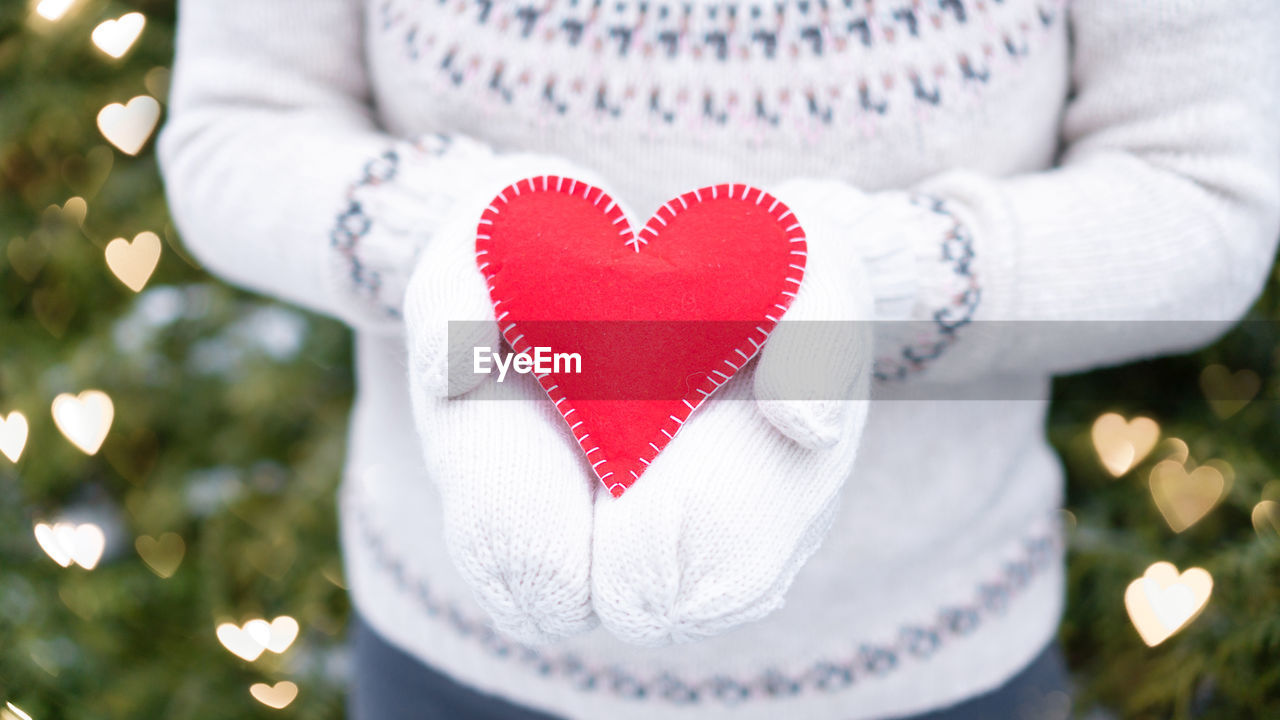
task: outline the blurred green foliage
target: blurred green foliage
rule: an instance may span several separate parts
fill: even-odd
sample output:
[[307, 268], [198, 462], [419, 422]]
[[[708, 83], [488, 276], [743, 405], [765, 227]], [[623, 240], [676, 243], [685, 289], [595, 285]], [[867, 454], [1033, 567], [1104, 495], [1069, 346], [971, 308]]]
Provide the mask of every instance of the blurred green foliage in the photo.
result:
[[[236, 291], [205, 276], [185, 257], [170, 223], [150, 143], [136, 159], [111, 148], [95, 126], [100, 108], [148, 93], [164, 101], [172, 50], [173, 3], [78, 0], [56, 24], [34, 17], [25, 1], [0, 4], [0, 415], [20, 410], [30, 422], [30, 438], [17, 465], [0, 456], [0, 709], [8, 700], [36, 719], [269, 717], [275, 713], [249, 696], [250, 684], [290, 679], [303, 689], [284, 713], [307, 718], [342, 717], [343, 648], [347, 606], [336, 540], [334, 493], [343, 454], [351, 387], [348, 331], [338, 325]], [[49, 406], [57, 394], [99, 388], [113, 399], [117, 416], [101, 452], [89, 458], [66, 441], [53, 424]], [[59, 567], [36, 546], [31, 527], [64, 518], [91, 520], [108, 530], [108, 553], [94, 571]], [[246, 663], [223, 649], [214, 634], [217, 623], [281, 615], [297, 617], [303, 632], [288, 652]], [[165, 240], [159, 268], [138, 296], [110, 275], [103, 250], [113, 237], [131, 237], [152, 230]], [[144, 12], [148, 25], [125, 58], [115, 61], [90, 44], [95, 25], [131, 11]], [[186, 550], [173, 576], [165, 580], [148, 568], [135, 549], [135, 538], [179, 534]], [[75, 195], [88, 201], [83, 225], [58, 207]]]
[[[77, 0], [58, 23], [37, 18], [26, 0], [0, 5], [0, 416], [21, 410], [32, 425], [25, 452], [15, 465], [0, 456], [0, 703], [10, 701], [37, 720], [262, 717], [342, 717], [343, 635], [348, 610], [337, 549], [334, 501], [351, 389], [348, 331], [332, 322], [240, 293], [207, 277], [186, 258], [170, 223], [150, 144], [136, 159], [111, 148], [94, 125], [101, 107], [146, 93], [165, 101], [174, 9], [169, 0]], [[1050, 432], [1070, 472], [1068, 506], [1074, 518], [1068, 614], [1061, 633], [1086, 706], [1099, 706], [1125, 718], [1280, 718], [1280, 541], [1253, 530], [1249, 514], [1265, 494], [1280, 502], [1280, 385], [1276, 382], [1280, 281], [1274, 281], [1247, 324], [1204, 352], [1058, 380]], [[1101, 412], [1154, 416], [1168, 435], [1185, 439], [1195, 460], [1225, 459], [1236, 471], [1227, 498], [1203, 520], [1179, 535], [1169, 530], [1152, 502], [1145, 477], [1158, 452], [1119, 480], [1104, 473], [1089, 439], [1089, 426]], [[1205, 615], [1156, 649], [1146, 648], [1130, 625], [1122, 601], [1125, 586], [1156, 559], [1209, 569], [1216, 581]], [[100, 453], [88, 458], [59, 435], [48, 410], [55, 395], [92, 388], [106, 391], [115, 402], [116, 420]], [[97, 569], [60, 568], [35, 543], [32, 526], [65, 518], [92, 520], [108, 531], [108, 552]], [[246, 663], [223, 649], [213, 632], [219, 623], [282, 614], [298, 618], [303, 633], [287, 652]], [[165, 239], [160, 268], [138, 296], [110, 275], [102, 255], [108, 241], [149, 230]], [[1228, 419], [1214, 416], [1197, 385], [1209, 362], [1256, 370], [1264, 380], [1260, 397]], [[131, 10], [146, 14], [146, 30], [123, 60], [113, 60], [92, 46], [89, 35], [98, 23]], [[137, 539], [179, 534], [185, 552], [167, 580], [149, 568], [134, 547]], [[301, 687], [297, 700], [282, 712], [268, 709], [249, 696], [249, 685], [289, 679]], [[61, 206], [74, 195], [88, 202], [83, 223]]]

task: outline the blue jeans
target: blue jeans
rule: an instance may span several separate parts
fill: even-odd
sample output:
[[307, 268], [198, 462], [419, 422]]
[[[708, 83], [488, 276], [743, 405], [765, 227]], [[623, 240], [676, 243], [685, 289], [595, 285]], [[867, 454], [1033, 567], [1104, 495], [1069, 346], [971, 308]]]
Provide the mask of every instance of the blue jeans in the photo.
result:
[[[354, 671], [347, 713], [351, 720], [558, 720], [552, 716], [519, 706], [460, 684], [391, 645], [355, 616], [353, 621]], [[1054, 643], [1026, 668], [1001, 688], [951, 707], [899, 720], [1001, 720], [1023, 717], [1027, 709], [1052, 701], [1067, 702], [1069, 696], [1067, 671], [1059, 648]], [[1034, 717], [1069, 717], [1069, 712], [1053, 713], [1032, 710]]]

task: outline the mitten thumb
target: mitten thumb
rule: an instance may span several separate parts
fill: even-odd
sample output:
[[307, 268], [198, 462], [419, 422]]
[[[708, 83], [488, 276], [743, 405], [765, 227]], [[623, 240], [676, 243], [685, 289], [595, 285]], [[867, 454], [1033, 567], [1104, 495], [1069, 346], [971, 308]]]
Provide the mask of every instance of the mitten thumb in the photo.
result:
[[410, 369], [426, 393], [438, 397], [458, 396], [475, 388], [484, 378], [485, 374], [472, 372], [474, 348], [486, 348], [497, 353], [500, 341], [499, 332], [483, 275], [478, 268], [474, 242], [477, 223], [484, 206], [480, 204], [471, 212], [457, 212], [440, 228], [421, 256], [407, 287], [404, 314], [409, 351]]
[[834, 182], [792, 181], [779, 187], [776, 194], [792, 211], [805, 231], [808, 250], [805, 274], [794, 301], [762, 349], [754, 378], [754, 392], [761, 413], [781, 432], [809, 450], [833, 446], [845, 434], [860, 432], [866, 411], [873, 360], [870, 322], [873, 311], [873, 300], [865, 269], [854, 248], [851, 236], [853, 222], [843, 222], [861, 215], [870, 199], [852, 187]]

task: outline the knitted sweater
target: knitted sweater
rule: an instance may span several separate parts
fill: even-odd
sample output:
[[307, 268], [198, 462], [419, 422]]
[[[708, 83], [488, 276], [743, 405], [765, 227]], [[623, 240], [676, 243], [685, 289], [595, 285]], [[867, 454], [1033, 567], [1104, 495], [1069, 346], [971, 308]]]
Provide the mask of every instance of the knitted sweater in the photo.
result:
[[[871, 718], [938, 708], [999, 685], [1027, 663], [1055, 633], [1063, 602], [1062, 546], [1053, 519], [1061, 500], [1062, 471], [1044, 436], [1050, 375], [1191, 348], [1210, 340], [1250, 305], [1267, 273], [1280, 227], [1280, 5], [1272, 0], [825, 0], [752, 1], [183, 0], [170, 121], [160, 147], [175, 217], [194, 255], [232, 282], [344, 319], [355, 327], [358, 387], [341, 506], [344, 551], [355, 608], [388, 639], [464, 683], [567, 718]], [[918, 321], [904, 337], [877, 338], [876, 385], [861, 447], [830, 535], [796, 578], [781, 611], [710, 640], [664, 648], [628, 647], [601, 629], [548, 647], [524, 647], [492, 631], [439, 541], [439, 497], [424, 474], [409, 401], [399, 307], [409, 271], [469, 170], [475, 146], [560, 155], [609, 179], [629, 206], [646, 215], [682, 191], [724, 181], [767, 186], [794, 176], [839, 180], [885, 199], [916, 192], [914, 209], [860, 229], [880, 317]], [[1084, 335], [1044, 330], [1044, 323], [1083, 320]]]

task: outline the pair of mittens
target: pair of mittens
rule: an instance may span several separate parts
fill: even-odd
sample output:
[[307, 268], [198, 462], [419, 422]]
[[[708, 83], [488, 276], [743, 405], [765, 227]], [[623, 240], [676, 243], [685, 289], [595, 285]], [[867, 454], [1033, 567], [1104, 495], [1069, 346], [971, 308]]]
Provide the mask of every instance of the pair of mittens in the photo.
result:
[[783, 184], [774, 192], [804, 228], [806, 251], [803, 281], [761, 351], [692, 412], [624, 493], [606, 492], [576, 434], [534, 376], [473, 373], [471, 347], [498, 347], [500, 331], [486, 279], [476, 260], [477, 220], [506, 180], [551, 173], [600, 186], [590, 175], [548, 158], [512, 156], [492, 187], [480, 187], [470, 202], [460, 202], [421, 255], [406, 294], [405, 313], [412, 401], [428, 472], [442, 495], [445, 537], [453, 560], [500, 632], [533, 644], [583, 632], [599, 622], [624, 641], [653, 646], [714, 635], [777, 610], [798, 570], [819, 545], [834, 516], [839, 491], [851, 472], [865, 419], [872, 358], [869, 322], [873, 309], [870, 286], [847, 226], [835, 219], [855, 214], [869, 200], [854, 189], [834, 197], [800, 183]]

